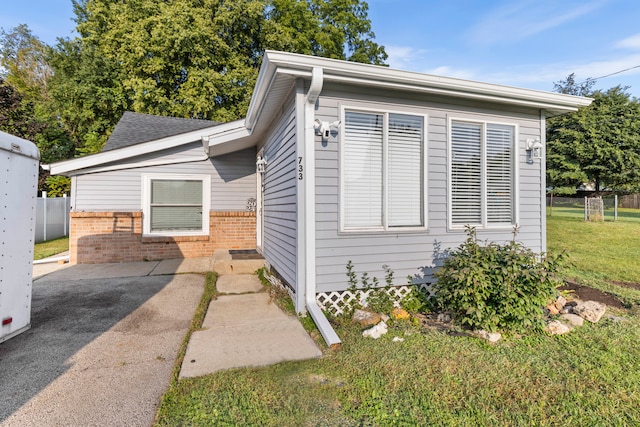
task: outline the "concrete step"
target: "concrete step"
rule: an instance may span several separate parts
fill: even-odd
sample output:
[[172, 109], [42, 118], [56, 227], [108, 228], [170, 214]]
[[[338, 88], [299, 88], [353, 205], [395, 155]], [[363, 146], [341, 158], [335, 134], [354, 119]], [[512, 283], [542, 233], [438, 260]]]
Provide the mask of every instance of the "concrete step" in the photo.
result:
[[213, 270], [220, 275], [237, 274], [253, 274], [258, 269], [264, 267], [264, 259], [240, 259], [234, 260], [227, 250], [216, 250], [213, 259]]

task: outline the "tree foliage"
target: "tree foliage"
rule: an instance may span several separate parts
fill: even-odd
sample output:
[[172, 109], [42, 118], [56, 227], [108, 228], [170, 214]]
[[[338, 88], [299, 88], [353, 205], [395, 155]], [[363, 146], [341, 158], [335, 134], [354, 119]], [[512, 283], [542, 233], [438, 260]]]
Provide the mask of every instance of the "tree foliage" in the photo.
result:
[[594, 80], [589, 80], [581, 85], [575, 83], [572, 74], [568, 79], [556, 85], [556, 89], [563, 93], [591, 96], [594, 100], [590, 106], [582, 108], [577, 112], [547, 119], [547, 172], [548, 184], [552, 186], [555, 194], [572, 193], [583, 183], [593, 183], [597, 192], [605, 189], [621, 192], [636, 191], [640, 189], [640, 102], [629, 95], [624, 87], [617, 86], [606, 91], [590, 91]]
[[50, 63], [54, 70], [49, 89], [60, 117], [74, 140], [88, 152], [100, 149], [113, 126], [125, 110], [160, 115], [228, 121], [243, 117], [246, 113], [264, 49], [273, 49], [382, 65], [386, 57], [384, 49], [373, 41], [374, 37], [367, 14], [368, 5], [359, 0], [136, 0], [75, 0], [74, 4], [79, 38], [60, 40], [51, 56]]

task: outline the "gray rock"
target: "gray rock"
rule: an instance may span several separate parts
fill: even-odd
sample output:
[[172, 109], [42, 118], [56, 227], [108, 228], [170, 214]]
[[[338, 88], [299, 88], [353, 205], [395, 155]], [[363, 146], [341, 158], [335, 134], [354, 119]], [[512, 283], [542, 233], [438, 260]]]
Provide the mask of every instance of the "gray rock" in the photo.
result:
[[572, 313], [573, 306], [564, 305], [566, 306], [564, 308], [560, 310], [560, 314], [568, 314]]
[[493, 333], [488, 332], [485, 330], [478, 330], [474, 333], [479, 337], [486, 340], [491, 343], [495, 343], [499, 341], [501, 338], [501, 334], [497, 332]]
[[623, 317], [617, 316], [610, 315], [606, 316], [607, 321], [608, 320], [617, 323], [622, 322], [627, 320]]
[[447, 323], [451, 322], [451, 317], [449, 314], [445, 313], [439, 313], [436, 318], [436, 321], [443, 323]]
[[559, 335], [567, 333], [571, 331], [573, 329], [569, 326], [564, 324], [559, 321], [555, 320], [554, 320], [550, 322], [549, 322], [545, 328], [545, 331], [552, 335]]
[[364, 336], [362, 337], [370, 337], [376, 339], [380, 338], [380, 337], [388, 332], [388, 330], [387, 326], [385, 322], [381, 322], [371, 328], [364, 331], [362, 335]]
[[559, 295], [554, 303], [554, 304], [558, 311], [561, 311], [564, 307], [566, 305], [567, 301], [562, 295]]
[[582, 326], [584, 322], [584, 319], [578, 315], [572, 314], [566, 313], [568, 314], [563, 314], [562, 313], [561, 318], [567, 321], [573, 326]]
[[577, 304], [573, 309], [573, 313], [578, 315], [587, 320], [593, 323], [597, 323], [604, 314], [606, 310], [606, 305], [593, 301], [585, 301]]
[[353, 312], [352, 321], [359, 324], [364, 327], [378, 324], [381, 320], [381, 316], [379, 314], [363, 310], [357, 309]]

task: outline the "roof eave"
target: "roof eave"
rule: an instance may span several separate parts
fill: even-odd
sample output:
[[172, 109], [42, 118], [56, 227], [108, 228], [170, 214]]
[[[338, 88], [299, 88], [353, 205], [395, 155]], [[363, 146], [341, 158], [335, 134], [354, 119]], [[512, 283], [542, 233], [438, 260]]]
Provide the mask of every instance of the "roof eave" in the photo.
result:
[[54, 163], [49, 165], [49, 169], [52, 175], [72, 175], [76, 172], [85, 169], [108, 163], [115, 162], [122, 160], [163, 150], [198, 141], [204, 136], [213, 132], [219, 125], [198, 130], [156, 140], [86, 156]]

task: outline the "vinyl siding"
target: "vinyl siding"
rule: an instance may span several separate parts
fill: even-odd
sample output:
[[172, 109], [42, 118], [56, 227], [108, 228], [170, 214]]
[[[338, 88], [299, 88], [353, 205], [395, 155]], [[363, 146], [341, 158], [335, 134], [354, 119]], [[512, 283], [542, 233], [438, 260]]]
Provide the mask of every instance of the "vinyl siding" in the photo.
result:
[[297, 222], [296, 157], [296, 121], [293, 97], [290, 97], [267, 137], [263, 146], [263, 154], [267, 164], [264, 180], [263, 210], [264, 220], [263, 244], [262, 253], [265, 259], [285, 280], [289, 284], [296, 289]]
[[[253, 148], [203, 161], [155, 166], [146, 166], [120, 170], [79, 175], [75, 177], [74, 195], [75, 204], [72, 208], [77, 211], [138, 211], [142, 209], [142, 174], [150, 173], [157, 174], [207, 174], [211, 176], [211, 211], [243, 211], [247, 209], [247, 203], [250, 198], [255, 198], [255, 149]], [[202, 154], [202, 144], [198, 142], [184, 146], [180, 149], [174, 149], [138, 158], [128, 162], [132, 166], [147, 161], [172, 160], [178, 162]]]
[[[434, 99], [427, 102], [412, 94], [403, 94], [394, 99], [387, 93], [358, 93], [347, 87], [329, 86], [321, 94], [315, 118], [325, 121], [344, 120], [340, 115], [340, 107], [355, 107], [427, 115], [426, 145], [427, 149], [427, 230], [414, 231], [360, 232], [341, 232], [339, 226], [340, 204], [339, 137], [331, 137], [325, 145], [316, 137], [316, 222], [317, 292], [325, 292], [345, 289], [348, 285], [346, 281], [346, 264], [351, 259], [358, 274], [366, 272], [384, 282], [383, 264], [388, 264], [395, 273], [396, 284], [406, 284], [408, 275], [417, 276], [421, 282], [431, 282], [431, 273], [447, 249], [455, 248], [466, 239], [464, 230], [448, 230], [447, 144], [449, 119], [478, 120], [517, 125], [517, 135], [519, 226], [518, 240], [538, 253], [542, 250], [543, 234], [541, 196], [541, 163], [526, 164], [524, 147], [527, 138], [542, 137], [538, 110], [512, 109], [508, 111], [496, 106], [486, 106], [475, 103], [456, 103], [449, 99]], [[512, 229], [478, 229], [478, 239], [500, 242], [510, 241]]]

